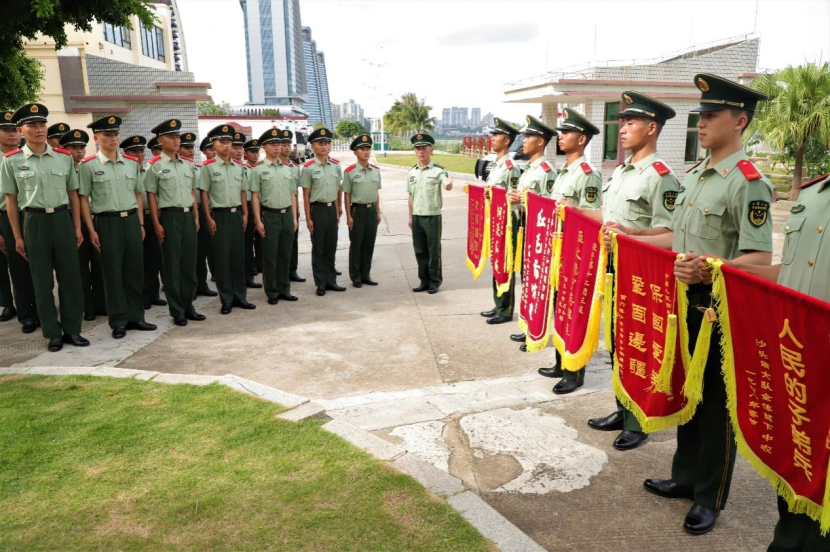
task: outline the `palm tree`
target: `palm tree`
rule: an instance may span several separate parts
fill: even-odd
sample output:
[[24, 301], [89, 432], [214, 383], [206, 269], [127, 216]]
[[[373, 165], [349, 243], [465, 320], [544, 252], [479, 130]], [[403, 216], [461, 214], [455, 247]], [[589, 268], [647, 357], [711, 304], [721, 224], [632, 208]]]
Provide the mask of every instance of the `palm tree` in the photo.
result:
[[398, 134], [404, 134], [408, 132], [421, 132], [430, 131], [435, 128], [435, 118], [430, 116], [431, 106], [425, 105], [425, 99], [419, 99], [415, 93], [405, 93], [392, 106], [385, 116], [385, 126], [392, 132]]
[[762, 140], [771, 146], [782, 151], [788, 143], [794, 145], [795, 161], [792, 192], [789, 199], [796, 199], [798, 195], [798, 186], [801, 184], [805, 150], [810, 139], [817, 140], [825, 149], [830, 148], [830, 66], [827, 62], [821, 65], [811, 63], [806, 65], [796, 67], [790, 66], [776, 73], [761, 76], [753, 82], [753, 87], [769, 96], [769, 102], [760, 102], [752, 125]]

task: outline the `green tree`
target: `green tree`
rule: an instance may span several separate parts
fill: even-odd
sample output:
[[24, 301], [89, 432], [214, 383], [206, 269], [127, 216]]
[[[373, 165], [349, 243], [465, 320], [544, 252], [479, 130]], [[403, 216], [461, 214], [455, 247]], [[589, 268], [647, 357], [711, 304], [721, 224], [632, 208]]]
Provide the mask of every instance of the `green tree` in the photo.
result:
[[280, 113], [278, 109], [272, 109], [268, 108], [270, 109], [265, 109], [261, 112], [262, 116], [271, 117], [280, 117]]
[[24, 40], [35, 40], [39, 32], [55, 41], [58, 50], [67, 44], [66, 25], [82, 31], [90, 31], [93, 20], [131, 28], [130, 17], [136, 14], [142, 24], [149, 27], [154, 25], [156, 20], [148, 0], [108, 0], [104, 2], [97, 0], [23, 0], [15, 3], [14, 8], [5, 10], [0, 40], [0, 108], [15, 108], [26, 102], [37, 100], [43, 73], [41, 64], [36, 60], [26, 57], [23, 46]]
[[435, 127], [435, 119], [429, 115], [432, 107], [425, 104], [425, 99], [419, 99], [415, 93], [404, 93], [400, 99], [396, 100], [390, 109], [384, 116], [384, 122], [386, 129], [395, 134], [404, 134], [408, 132], [421, 132], [432, 131]]
[[218, 105], [212, 101], [201, 101], [197, 103], [199, 115], [210, 116], [232, 115], [232, 108], [230, 104], [226, 102], [222, 102]]
[[355, 121], [345, 119], [338, 122], [335, 128], [335, 132], [340, 136], [347, 138], [351, 138], [359, 134], [368, 134], [367, 130], [361, 125]]
[[821, 65], [811, 63], [806, 65], [796, 67], [790, 66], [776, 73], [761, 76], [754, 81], [753, 87], [769, 96], [769, 101], [759, 103], [752, 126], [766, 144], [780, 151], [791, 145], [795, 160], [794, 164], [793, 189], [790, 200], [798, 197], [798, 188], [802, 180], [802, 171], [808, 147], [828, 149], [830, 145], [830, 66], [827, 62]]
[[325, 122], [320, 121], [313, 123], [312, 127], [314, 131], [315, 130], [316, 130], [327, 127], [326, 126]]

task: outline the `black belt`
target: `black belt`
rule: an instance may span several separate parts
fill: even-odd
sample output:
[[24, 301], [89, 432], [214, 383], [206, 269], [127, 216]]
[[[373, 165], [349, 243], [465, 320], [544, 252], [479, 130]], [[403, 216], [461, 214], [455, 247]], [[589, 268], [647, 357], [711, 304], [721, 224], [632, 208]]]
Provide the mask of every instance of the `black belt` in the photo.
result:
[[192, 208], [190, 207], [164, 207], [166, 208], [161, 208], [160, 211], [174, 211], [178, 212], [189, 213], [190, 212]]
[[268, 207], [263, 205], [262, 208], [267, 211], [272, 212], [283, 214], [290, 212], [291, 208], [287, 208], [277, 209]]
[[321, 202], [317, 201], [319, 202], [312, 202], [312, 205], [318, 205], [322, 206], [331, 207], [334, 205], [334, 202]]
[[233, 213], [239, 211], [237, 210], [241, 211], [241, 206], [237, 206], [235, 207], [221, 207], [211, 208], [212, 212], [216, 211], [217, 212], [223, 212], [227, 211]]
[[136, 208], [125, 211], [116, 211], [104, 212], [96, 213], [95, 216], [100, 217], [118, 217], [125, 218], [130, 216], [136, 213], [138, 209], [134, 209]]
[[375, 204], [373, 203], [361, 204], [363, 203], [352, 203], [352, 205], [356, 205], [365, 206], [366, 208], [370, 208], [374, 207]]
[[149, 215], [151, 213], [150, 210], [151, 209], [144, 209], [144, 214]]
[[63, 205], [53, 208], [47, 208], [27, 207], [23, 210], [27, 212], [38, 213], [46, 213], [50, 214], [63, 211], [68, 209], [68, 205]]

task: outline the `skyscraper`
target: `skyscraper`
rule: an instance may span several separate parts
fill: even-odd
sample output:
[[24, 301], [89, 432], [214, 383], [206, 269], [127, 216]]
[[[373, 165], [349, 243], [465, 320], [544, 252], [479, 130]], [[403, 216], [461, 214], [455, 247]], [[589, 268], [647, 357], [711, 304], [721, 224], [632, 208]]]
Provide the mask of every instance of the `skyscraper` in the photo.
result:
[[452, 126], [451, 112], [451, 108], [442, 108], [442, 126], [447, 127]]
[[305, 79], [308, 87], [307, 102], [303, 107], [308, 114], [310, 123], [322, 122], [331, 129], [334, 125], [328, 86], [324, 53], [317, 51], [316, 43], [312, 38], [310, 27], [302, 27]]
[[290, 106], [300, 108], [307, 98], [307, 88], [299, 0], [239, 0], [242, 8], [244, 21], [248, 78], [249, 103], [259, 105]]
[[481, 125], [481, 108], [472, 108], [471, 111], [469, 126], [473, 128], [477, 127]]

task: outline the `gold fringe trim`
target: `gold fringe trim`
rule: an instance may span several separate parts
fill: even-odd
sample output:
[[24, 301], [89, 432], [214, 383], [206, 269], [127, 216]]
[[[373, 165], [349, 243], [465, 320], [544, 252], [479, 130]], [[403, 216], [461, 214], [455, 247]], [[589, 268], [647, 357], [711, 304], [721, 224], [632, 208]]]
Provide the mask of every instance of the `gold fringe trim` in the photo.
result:
[[[703, 380], [710, 347], [711, 337], [713, 329], [713, 323], [704, 316], [702, 320], [695, 346], [695, 350], [686, 374], [686, 378], [683, 389], [684, 394], [688, 400], [689, 404], [695, 406], [702, 401], [703, 385]], [[688, 339], [688, 328], [687, 330], [687, 341]]]
[[475, 264], [469, 257], [466, 258], [467, 266], [472, 272], [474, 280], [477, 280], [483, 272], [489, 258], [490, 242], [490, 202], [489, 193], [484, 194], [485, 203], [484, 224], [482, 242], [482, 248], [479, 265], [477, 267]]
[[[521, 273], [523, 269], [523, 255], [524, 226], [522, 225], [520, 219], [520, 226], [517, 235], [515, 257], [513, 267], [514, 272]], [[522, 204], [526, 218], [528, 198], [527, 190], [524, 190]]]
[[671, 394], [671, 388], [673, 369], [676, 356], [677, 324], [677, 315], [671, 313], [668, 318], [668, 324], [666, 332], [664, 348], [664, 356], [658, 376], [655, 381], [654, 387], [656, 391], [669, 395]]
[[615, 314], [613, 309], [614, 305], [613, 287], [614, 275], [611, 273], [605, 273], [605, 279], [604, 302], [604, 327], [605, 343], [606, 347], [609, 352], [612, 350], [614, 337], [612, 334], [612, 321]]
[[[497, 286], [496, 292], [498, 297], [509, 291], [511, 286], [511, 282], [513, 277], [513, 269], [514, 255], [512, 239], [512, 209], [508, 201], [507, 206], [508, 211], [506, 219], [505, 242], [505, 250], [503, 262], [505, 271], [507, 275], [507, 281], [503, 284]], [[521, 251], [521, 247], [516, 250]]]

